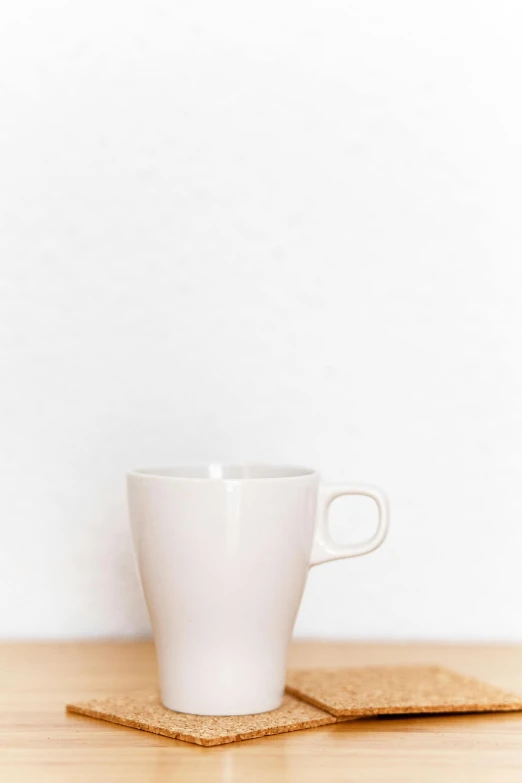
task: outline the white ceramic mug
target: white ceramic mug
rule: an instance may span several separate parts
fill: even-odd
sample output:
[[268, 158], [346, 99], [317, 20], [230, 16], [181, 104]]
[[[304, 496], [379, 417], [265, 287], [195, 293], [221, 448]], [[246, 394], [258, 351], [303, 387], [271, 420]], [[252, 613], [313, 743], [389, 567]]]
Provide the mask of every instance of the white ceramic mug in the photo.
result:
[[[378, 488], [362, 485], [319, 486], [319, 473], [306, 468], [256, 465], [231, 466], [213, 465], [209, 466], [134, 470], [127, 475], [131, 524], [138, 564], [156, 645], [162, 703], [174, 711], [207, 715], [233, 715], [259, 713], [279, 707], [284, 691], [287, 650], [309, 567], [327, 561], [366, 554], [379, 546], [385, 538], [388, 524], [388, 506], [385, 494]], [[345, 495], [365, 495], [375, 500], [380, 514], [377, 531], [368, 541], [357, 545], [335, 544], [328, 531], [328, 506], [335, 498]]]

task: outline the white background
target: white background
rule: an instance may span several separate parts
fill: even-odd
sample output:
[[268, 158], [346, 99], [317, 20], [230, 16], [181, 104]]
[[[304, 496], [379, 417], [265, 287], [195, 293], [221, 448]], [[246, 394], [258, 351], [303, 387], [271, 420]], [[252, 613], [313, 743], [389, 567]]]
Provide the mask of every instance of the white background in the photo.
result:
[[[311, 573], [296, 632], [331, 637], [522, 639], [522, 283], [521, 250], [522, 114], [520, 97], [522, 6], [515, 0], [423, 3], [416, 0], [265, 0], [261, 3], [165, 0], [92, 0], [88, 3], [11, 0], [0, 5], [0, 265], [2, 347], [0, 405], [0, 634], [6, 638], [141, 635], [148, 627], [133, 568], [126, 518], [123, 473], [128, 466], [224, 459], [307, 463], [320, 469], [327, 480], [366, 480], [386, 487], [392, 502], [393, 526], [385, 547], [369, 557], [316, 567]], [[340, 539], [366, 536], [372, 525], [372, 506], [346, 500], [335, 508], [334, 526]]]

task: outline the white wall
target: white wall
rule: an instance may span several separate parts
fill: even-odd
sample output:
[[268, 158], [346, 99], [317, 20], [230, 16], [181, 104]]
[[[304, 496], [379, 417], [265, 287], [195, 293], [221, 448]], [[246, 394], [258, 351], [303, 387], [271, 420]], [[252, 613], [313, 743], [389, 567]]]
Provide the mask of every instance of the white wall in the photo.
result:
[[[327, 480], [349, 479], [376, 482], [389, 490], [394, 524], [387, 544], [373, 556], [323, 566], [312, 571], [297, 627], [299, 634], [354, 637], [522, 639], [522, 305], [521, 233], [522, 115], [520, 96], [522, 6], [516, 0], [420, 3], [416, 0], [266, 0], [261, 4], [227, 0], [91, 0], [87, 3], [10, 0], [0, 10], [0, 265], [2, 351], [0, 489], [0, 634], [7, 638], [142, 634], [148, 627], [132, 566], [122, 478], [127, 466], [215, 459], [296, 462], [318, 466]], [[372, 512], [362, 502], [353, 506], [354, 536], [367, 534]], [[346, 501], [334, 513], [339, 536], [349, 536]]]

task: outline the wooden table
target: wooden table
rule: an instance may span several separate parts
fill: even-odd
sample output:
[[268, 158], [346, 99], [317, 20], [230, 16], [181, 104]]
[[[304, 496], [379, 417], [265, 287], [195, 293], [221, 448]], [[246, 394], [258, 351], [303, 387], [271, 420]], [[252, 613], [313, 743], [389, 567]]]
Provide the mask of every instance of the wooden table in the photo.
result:
[[[0, 782], [7, 783], [59, 781], [101, 783], [119, 781], [157, 783], [259, 783], [279, 781], [286, 783], [344, 783], [368, 781], [411, 783], [486, 783], [522, 782], [522, 714], [473, 715], [363, 720], [210, 748], [201, 747], [80, 716], [65, 714], [64, 703], [152, 685], [157, 680], [151, 643], [115, 643], [0, 644]], [[295, 643], [291, 656], [291, 666], [429, 662], [439, 663], [522, 693], [522, 646], [464, 646], [325, 643]]]

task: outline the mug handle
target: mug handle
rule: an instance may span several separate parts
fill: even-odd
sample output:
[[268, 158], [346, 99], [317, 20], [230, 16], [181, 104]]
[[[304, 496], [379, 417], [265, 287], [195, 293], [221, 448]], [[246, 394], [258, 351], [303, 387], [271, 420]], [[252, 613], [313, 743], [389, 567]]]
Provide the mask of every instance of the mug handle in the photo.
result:
[[[311, 556], [310, 566], [339, 559], [353, 557], [367, 554], [379, 547], [385, 539], [389, 524], [389, 506], [387, 497], [383, 490], [375, 486], [360, 484], [362, 485], [340, 485], [320, 486], [319, 491], [317, 521]], [[349, 495], [361, 495], [371, 498], [378, 506], [379, 518], [377, 530], [371, 538], [359, 544], [340, 544], [335, 542], [330, 534], [328, 520], [329, 507], [335, 498]]]

